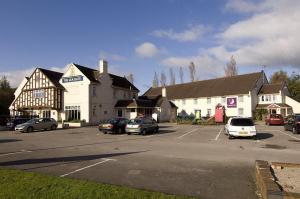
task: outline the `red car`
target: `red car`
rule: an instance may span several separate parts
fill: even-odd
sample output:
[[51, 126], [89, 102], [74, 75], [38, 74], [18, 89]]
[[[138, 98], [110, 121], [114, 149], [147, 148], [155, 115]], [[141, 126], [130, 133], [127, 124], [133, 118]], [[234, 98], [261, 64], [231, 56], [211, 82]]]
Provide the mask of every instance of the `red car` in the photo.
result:
[[268, 115], [265, 119], [265, 124], [268, 125], [283, 125], [285, 124], [283, 116], [280, 114], [272, 114]]

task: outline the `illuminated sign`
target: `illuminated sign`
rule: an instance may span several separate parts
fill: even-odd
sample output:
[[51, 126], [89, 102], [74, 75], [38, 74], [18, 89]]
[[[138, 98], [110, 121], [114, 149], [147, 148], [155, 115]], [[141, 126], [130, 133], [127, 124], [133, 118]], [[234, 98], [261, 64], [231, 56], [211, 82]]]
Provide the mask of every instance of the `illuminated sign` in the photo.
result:
[[235, 97], [233, 98], [227, 98], [227, 107], [230, 108], [236, 108], [237, 106], [237, 98]]
[[78, 76], [64, 77], [63, 76], [62, 80], [63, 83], [74, 82], [79, 81], [83, 81], [83, 76], [79, 75]]

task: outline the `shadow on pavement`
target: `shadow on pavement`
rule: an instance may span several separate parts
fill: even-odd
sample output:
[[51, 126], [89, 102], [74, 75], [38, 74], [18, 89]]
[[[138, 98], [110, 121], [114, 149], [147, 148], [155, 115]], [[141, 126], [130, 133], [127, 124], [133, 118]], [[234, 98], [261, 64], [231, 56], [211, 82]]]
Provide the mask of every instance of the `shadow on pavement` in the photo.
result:
[[104, 158], [109, 158], [117, 156], [121, 156], [139, 153], [145, 152], [147, 151], [136, 151], [138, 152], [134, 152], [116, 153], [112, 153], [96, 155], [89, 155], [75, 156], [61, 157], [47, 158], [27, 159], [18, 160], [5, 162], [0, 163], [0, 166], [7, 166], [20, 165], [35, 164], [50, 163], [54, 163], [65, 162], [63, 163], [71, 162], [75, 162], [86, 161]]
[[0, 145], [2, 143], [6, 143], [13, 142], [24, 141], [20, 139], [0, 139]]
[[274, 136], [273, 134], [269, 133], [262, 133], [258, 132], [257, 135], [256, 139], [258, 140], [262, 140], [270, 138]]

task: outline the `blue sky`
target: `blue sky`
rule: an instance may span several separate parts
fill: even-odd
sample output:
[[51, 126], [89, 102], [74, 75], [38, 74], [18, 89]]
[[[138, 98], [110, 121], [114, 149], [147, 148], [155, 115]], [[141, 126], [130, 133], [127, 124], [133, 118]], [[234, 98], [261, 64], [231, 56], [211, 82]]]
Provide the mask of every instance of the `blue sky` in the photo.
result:
[[0, 0], [0, 75], [6, 75], [15, 87], [25, 75], [27, 75], [37, 66], [61, 71], [68, 64], [73, 62], [90, 67], [96, 68], [100, 58], [108, 59], [110, 72], [121, 75], [134, 74], [135, 83], [143, 92], [151, 84], [155, 70], [159, 74], [162, 70], [168, 75], [170, 66], [174, 68], [176, 75], [179, 66], [185, 67], [185, 80], [188, 81], [188, 71], [187, 67], [190, 61], [195, 61], [198, 79], [205, 79], [223, 76], [223, 68], [229, 60], [231, 55], [235, 57], [240, 73], [261, 71], [262, 65], [266, 65], [266, 72], [269, 74], [283, 67], [287, 72], [298, 71], [300, 61], [298, 57], [300, 50], [297, 45], [300, 23], [298, 19], [299, 1], [293, 0], [267, 0], [257, 1], [235, 0], [141, 0], [89, 0], [85, 1], [73, 0], [25, 0]]

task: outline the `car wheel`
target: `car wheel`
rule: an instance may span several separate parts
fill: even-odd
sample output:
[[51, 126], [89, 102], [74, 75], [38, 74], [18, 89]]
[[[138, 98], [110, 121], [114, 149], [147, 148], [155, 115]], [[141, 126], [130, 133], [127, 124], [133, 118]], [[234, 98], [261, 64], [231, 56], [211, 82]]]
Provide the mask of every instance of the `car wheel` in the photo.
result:
[[118, 134], [121, 134], [123, 132], [121, 128], [118, 129]]
[[156, 127], [155, 129], [155, 133], [158, 133], [159, 131], [159, 127]]
[[229, 134], [228, 135], [228, 139], [234, 139], [234, 136], [233, 136]]
[[31, 133], [33, 131], [33, 127], [28, 127], [26, 132], [29, 133]]
[[297, 131], [295, 127], [293, 127], [292, 132], [293, 134], [297, 134]]
[[251, 138], [254, 140], [257, 140], [257, 135], [255, 135]]
[[146, 129], [143, 129], [142, 131], [142, 135], [145, 136], [147, 134]]
[[56, 125], [52, 125], [51, 128], [51, 130], [56, 130], [57, 126]]
[[104, 134], [107, 134], [107, 131], [103, 131]]
[[127, 135], [131, 135], [131, 133], [129, 132], [127, 132]]

